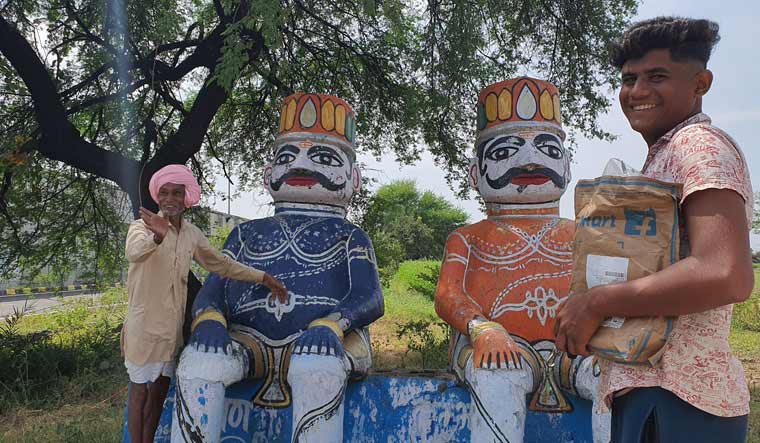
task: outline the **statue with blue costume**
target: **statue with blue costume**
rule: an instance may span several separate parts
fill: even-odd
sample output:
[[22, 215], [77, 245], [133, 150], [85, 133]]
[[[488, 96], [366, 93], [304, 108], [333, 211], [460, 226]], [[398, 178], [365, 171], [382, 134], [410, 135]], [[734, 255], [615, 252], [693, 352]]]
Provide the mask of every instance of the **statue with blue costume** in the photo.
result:
[[365, 377], [372, 361], [367, 326], [383, 315], [383, 300], [372, 243], [365, 232], [345, 219], [347, 203], [362, 184], [355, 153], [355, 114], [349, 104], [334, 95], [296, 93], [286, 98], [282, 105], [279, 131], [273, 146], [274, 158], [264, 171], [264, 184], [274, 199], [275, 215], [250, 221], [233, 228], [222, 252], [242, 263], [265, 271], [283, 282], [288, 290], [287, 300], [276, 299], [266, 286], [227, 279], [211, 273], [193, 304], [193, 328], [189, 343], [182, 353], [177, 371], [177, 394], [172, 423], [172, 442], [219, 442], [224, 420], [225, 387], [247, 378], [265, 380], [252, 399], [254, 405], [269, 408], [293, 407], [292, 442], [343, 442], [344, 397], [348, 379]]

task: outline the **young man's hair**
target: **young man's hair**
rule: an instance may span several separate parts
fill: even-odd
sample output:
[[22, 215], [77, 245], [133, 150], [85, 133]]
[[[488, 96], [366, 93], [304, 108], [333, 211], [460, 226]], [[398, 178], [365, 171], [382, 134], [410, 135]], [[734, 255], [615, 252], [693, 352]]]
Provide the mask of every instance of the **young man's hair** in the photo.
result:
[[610, 61], [612, 65], [619, 69], [630, 59], [639, 59], [652, 49], [669, 49], [671, 57], [674, 61], [694, 61], [706, 66], [713, 48], [720, 40], [718, 23], [704, 19], [694, 19], [679, 17], [658, 17], [656, 18], [635, 23], [623, 34], [619, 41], [612, 44], [610, 54]]

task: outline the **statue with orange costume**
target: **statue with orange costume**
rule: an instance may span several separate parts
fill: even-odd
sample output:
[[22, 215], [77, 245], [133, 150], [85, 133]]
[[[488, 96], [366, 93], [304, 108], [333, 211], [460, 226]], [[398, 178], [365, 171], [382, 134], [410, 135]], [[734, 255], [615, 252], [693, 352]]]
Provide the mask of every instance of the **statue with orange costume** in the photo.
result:
[[[477, 104], [477, 136], [474, 156], [469, 169], [469, 181], [486, 203], [488, 215], [485, 220], [457, 229], [448, 238], [435, 297], [436, 312], [455, 329], [451, 344], [450, 367], [469, 389], [473, 399], [470, 420], [471, 442], [523, 442], [526, 411], [568, 412], [573, 409], [566, 397], [567, 393], [589, 399], [596, 398], [598, 367], [592, 358], [574, 357], [555, 351], [553, 332], [557, 310], [569, 294], [572, 266], [572, 244], [575, 228], [574, 221], [559, 218], [559, 201], [570, 181], [570, 156], [563, 144], [565, 136], [561, 121], [559, 90], [549, 82], [521, 76], [491, 85], [480, 93]], [[595, 403], [592, 424], [595, 443], [609, 442], [609, 414], [599, 414]], [[533, 393], [528, 406], [525, 395]]]

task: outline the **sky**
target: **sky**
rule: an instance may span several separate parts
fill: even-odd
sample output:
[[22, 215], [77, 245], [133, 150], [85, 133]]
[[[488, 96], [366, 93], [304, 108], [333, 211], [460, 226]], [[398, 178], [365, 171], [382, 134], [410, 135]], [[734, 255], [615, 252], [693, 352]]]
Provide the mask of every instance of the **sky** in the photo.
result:
[[[703, 110], [713, 119], [713, 124], [725, 130], [738, 142], [747, 160], [754, 189], [760, 192], [760, 148], [755, 144], [760, 126], [760, 56], [757, 46], [760, 42], [760, 3], [756, 0], [688, 0], [645, 0], [640, 6], [634, 21], [665, 15], [675, 15], [711, 19], [720, 25], [721, 40], [714, 50], [708, 66], [714, 75], [713, 86], [703, 101]], [[618, 136], [614, 142], [608, 142], [579, 138], [572, 166], [573, 180], [561, 201], [560, 212], [562, 217], [573, 218], [573, 191], [578, 179], [586, 179], [600, 176], [609, 158], [618, 158], [640, 170], [646, 155], [646, 145], [640, 135], [632, 131], [619, 106], [617, 91], [608, 91], [613, 104], [607, 114], [600, 116], [599, 123], [602, 128]], [[378, 186], [400, 179], [414, 179], [421, 190], [430, 190], [444, 197], [470, 214], [470, 223], [484, 218], [474, 194], [467, 200], [457, 199], [446, 183], [442, 170], [435, 165], [430, 155], [425, 153], [415, 165], [400, 166], [392, 154], [386, 154], [380, 161], [362, 154], [358, 158], [368, 166], [366, 174], [378, 179]], [[272, 214], [271, 198], [264, 192], [244, 192], [231, 201], [231, 213], [248, 218], [259, 218]], [[227, 212], [228, 202], [218, 197], [207, 202], [216, 210]], [[752, 249], [760, 250], [760, 235], [751, 234]], [[227, 189], [226, 179], [219, 177], [216, 189], [221, 192]]]

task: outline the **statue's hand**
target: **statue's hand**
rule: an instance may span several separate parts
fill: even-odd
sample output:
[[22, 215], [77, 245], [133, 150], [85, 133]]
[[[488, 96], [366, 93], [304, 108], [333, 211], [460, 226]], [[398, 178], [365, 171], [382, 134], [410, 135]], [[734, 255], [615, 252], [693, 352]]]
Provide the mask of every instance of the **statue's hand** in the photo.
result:
[[515, 369], [522, 368], [521, 353], [520, 349], [516, 342], [511, 338], [506, 330], [500, 324], [493, 322], [485, 322], [470, 334], [473, 345], [473, 364], [475, 368], [488, 369]]
[[217, 352], [229, 353], [231, 346], [231, 339], [229, 334], [225, 325], [215, 320], [205, 320], [198, 323], [194, 329], [189, 340], [189, 345], [194, 346], [197, 350], [207, 352]]
[[341, 358], [344, 356], [343, 343], [342, 345], [343, 332], [336, 321], [325, 319], [319, 319], [312, 322], [307, 329], [298, 339], [294, 349], [293, 354], [298, 355], [316, 355], [335, 356]]

